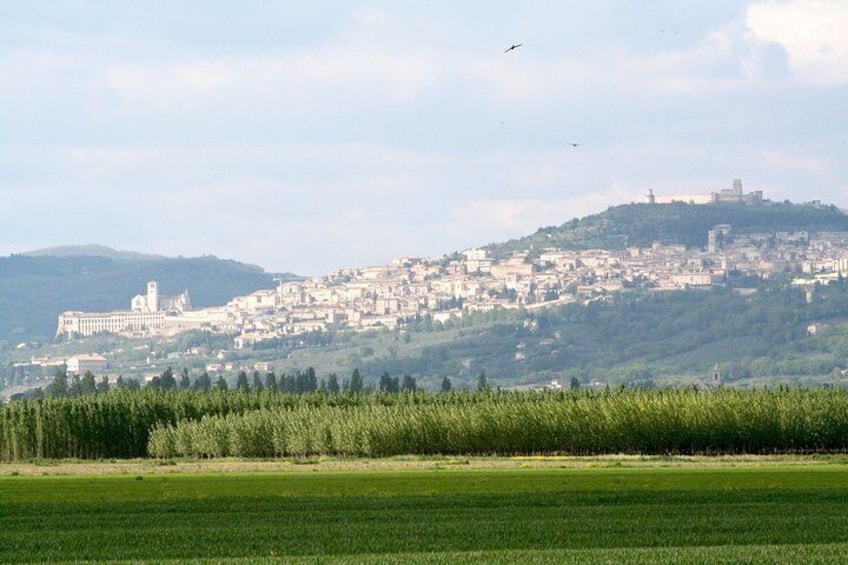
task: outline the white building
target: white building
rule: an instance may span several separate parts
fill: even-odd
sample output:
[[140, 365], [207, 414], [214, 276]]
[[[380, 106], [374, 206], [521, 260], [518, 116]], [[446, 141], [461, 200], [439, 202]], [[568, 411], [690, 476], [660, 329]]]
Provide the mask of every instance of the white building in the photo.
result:
[[166, 326], [166, 316], [178, 314], [190, 310], [190, 299], [187, 291], [173, 297], [160, 296], [158, 284], [155, 280], [147, 283], [147, 294], [132, 297], [130, 310], [99, 313], [87, 313], [75, 311], [68, 311], [59, 316], [56, 336], [63, 335], [69, 337], [79, 336], [83, 337], [101, 333], [133, 334], [156, 333]]
[[159, 289], [157, 281], [151, 281], [147, 283], [147, 291], [146, 295], [136, 295], [131, 301], [131, 310], [145, 312], [172, 311], [183, 312], [191, 309], [191, 304], [188, 289], [176, 296], [160, 296]]
[[164, 324], [165, 318], [164, 312], [144, 312], [138, 311], [98, 313], [88, 313], [72, 311], [68, 311], [59, 316], [56, 336], [63, 335], [70, 338], [77, 336], [83, 337], [103, 333], [142, 333], [161, 328]]
[[101, 355], [93, 354], [88, 355], [82, 354], [71, 357], [65, 361], [67, 374], [85, 375], [88, 371], [95, 375], [101, 374], [107, 369], [108, 365], [107, 359]]

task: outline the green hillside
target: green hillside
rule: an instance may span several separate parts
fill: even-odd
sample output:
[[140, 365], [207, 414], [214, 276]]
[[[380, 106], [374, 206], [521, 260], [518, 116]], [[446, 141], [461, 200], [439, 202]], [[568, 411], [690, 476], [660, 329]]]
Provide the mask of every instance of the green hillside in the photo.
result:
[[513, 251], [540, 250], [546, 248], [577, 249], [619, 249], [629, 246], [646, 247], [657, 241], [669, 244], [680, 244], [695, 248], [706, 247], [707, 231], [717, 224], [732, 224], [735, 233], [790, 231], [848, 231], [848, 216], [833, 205], [827, 206], [767, 202], [760, 205], [746, 205], [727, 203], [699, 205], [681, 203], [665, 204], [630, 204], [611, 207], [606, 211], [580, 219], [574, 219], [561, 225], [541, 228], [532, 235], [488, 246], [497, 257]]
[[274, 276], [258, 267], [211, 256], [196, 258], [162, 258], [151, 256], [138, 256], [130, 260], [113, 257], [85, 255], [45, 256], [12, 255], [0, 259], [0, 342], [13, 343], [30, 340], [51, 340], [55, 332], [58, 315], [68, 310], [97, 312], [128, 309], [133, 296], [145, 293], [147, 281], [158, 280], [162, 295], [178, 294], [187, 288], [195, 308], [224, 304], [234, 297], [274, 286]]

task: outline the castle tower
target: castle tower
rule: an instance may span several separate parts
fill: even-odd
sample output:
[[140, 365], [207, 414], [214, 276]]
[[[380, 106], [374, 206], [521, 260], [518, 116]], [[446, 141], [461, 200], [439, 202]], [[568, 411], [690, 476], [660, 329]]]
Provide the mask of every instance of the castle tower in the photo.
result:
[[742, 184], [742, 183], [741, 179], [734, 179], [733, 182], [733, 194], [741, 197], [743, 193]]
[[651, 188], [647, 189], [645, 193], [644, 202], [647, 204], [655, 204], [655, 196]]
[[159, 296], [158, 281], [151, 281], [147, 283], [147, 306], [149, 311], [153, 312], [158, 311], [159, 307]]

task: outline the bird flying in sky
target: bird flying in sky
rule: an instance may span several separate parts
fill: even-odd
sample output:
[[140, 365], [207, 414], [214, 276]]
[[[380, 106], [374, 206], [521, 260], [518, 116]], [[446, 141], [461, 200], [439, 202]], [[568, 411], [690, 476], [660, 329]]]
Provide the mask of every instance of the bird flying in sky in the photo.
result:
[[519, 47], [523, 45], [521, 44], [513, 44], [504, 51], [504, 53], [506, 53]]

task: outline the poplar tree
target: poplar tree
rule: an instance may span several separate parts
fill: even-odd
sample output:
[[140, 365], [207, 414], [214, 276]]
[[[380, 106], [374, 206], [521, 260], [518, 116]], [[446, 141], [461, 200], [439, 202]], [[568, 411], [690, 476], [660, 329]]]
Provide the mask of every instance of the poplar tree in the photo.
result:
[[182, 374], [179, 385], [180, 390], [190, 390], [191, 386], [188, 368], [183, 367]]
[[409, 374], [405, 374], [401, 383], [400, 390], [406, 392], [414, 392], [417, 390], [417, 386], [416, 379]]
[[53, 381], [45, 388], [45, 395], [49, 398], [56, 398], [67, 397], [69, 394], [69, 388], [67, 374], [64, 369], [57, 368], [55, 374]]
[[253, 376], [253, 381], [252, 388], [255, 393], [259, 393], [263, 392], [264, 388], [261, 377], [259, 371], [254, 371]]
[[451, 380], [448, 376], [444, 376], [442, 380], [441, 387], [441, 392], [451, 392], [452, 390], [452, 384]]
[[331, 394], [335, 394], [339, 392], [340, 388], [338, 380], [336, 373], [330, 373], [327, 378], [326, 387], [327, 393]]
[[246, 372], [242, 370], [238, 374], [236, 386], [236, 390], [246, 392], [250, 392], [250, 387], [247, 376]]
[[81, 394], [93, 394], [97, 392], [97, 387], [95, 378], [91, 371], [86, 371], [80, 383], [80, 390]]
[[362, 377], [358, 368], [355, 368], [352, 373], [349, 386], [349, 390], [354, 393], [359, 393], [363, 392], [364, 386], [364, 381]]
[[160, 386], [161, 390], [173, 390], [177, 388], [177, 382], [173, 374], [173, 370], [170, 366], [162, 373], [160, 380]]
[[266, 376], [265, 381], [265, 389], [276, 392], [279, 388], [276, 375], [274, 371], [270, 371]]
[[195, 381], [193, 385], [193, 390], [204, 391], [209, 391], [212, 386], [212, 382], [208, 372], [204, 371]]

